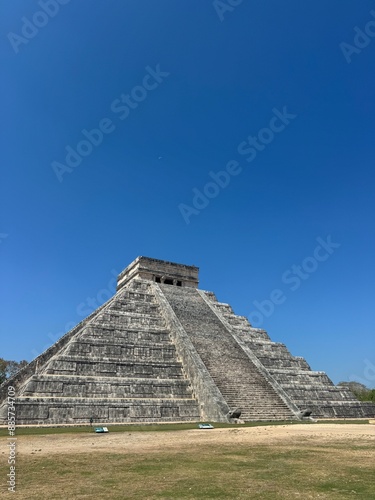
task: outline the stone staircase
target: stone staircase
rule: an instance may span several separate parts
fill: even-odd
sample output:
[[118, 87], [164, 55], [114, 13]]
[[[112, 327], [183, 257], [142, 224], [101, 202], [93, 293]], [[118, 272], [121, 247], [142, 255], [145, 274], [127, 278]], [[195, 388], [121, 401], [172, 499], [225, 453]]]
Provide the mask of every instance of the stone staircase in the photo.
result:
[[163, 293], [188, 336], [220, 392], [231, 409], [241, 408], [241, 419], [248, 420], [279, 420], [295, 418], [294, 414], [284, 401], [280, 397], [229, 332], [207, 305], [196, 289], [180, 289], [164, 285], [159, 285]]
[[371, 416], [374, 410], [368, 405], [358, 402], [348, 388], [334, 385], [325, 372], [312, 370], [304, 358], [295, 356], [290, 353], [284, 344], [276, 342], [272, 342], [266, 332], [261, 329], [253, 328], [245, 317], [235, 315], [231, 307], [227, 304], [219, 303], [212, 292], [204, 292], [213, 309], [223, 322], [250, 350], [296, 406], [301, 410], [312, 410], [313, 417], [332, 417], [359, 418]]
[[30, 377], [17, 388], [17, 424], [37, 424], [88, 423], [91, 417], [97, 422], [103, 423], [118, 422], [157, 422], [199, 420], [198, 402], [193, 398], [191, 386], [184, 373], [157, 303], [150, 288], [151, 283], [136, 279], [125, 287], [97, 314], [76, 333], [62, 349], [52, 356]]

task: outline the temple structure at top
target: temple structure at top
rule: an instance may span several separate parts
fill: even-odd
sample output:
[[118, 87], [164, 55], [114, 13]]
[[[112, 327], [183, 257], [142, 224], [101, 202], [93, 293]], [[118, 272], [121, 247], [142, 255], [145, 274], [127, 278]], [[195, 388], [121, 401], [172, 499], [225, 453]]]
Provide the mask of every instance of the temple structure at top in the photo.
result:
[[119, 290], [131, 280], [135, 278], [139, 278], [165, 284], [186, 287], [198, 288], [198, 277], [199, 267], [191, 266], [140, 256], [121, 272], [118, 278], [117, 290]]

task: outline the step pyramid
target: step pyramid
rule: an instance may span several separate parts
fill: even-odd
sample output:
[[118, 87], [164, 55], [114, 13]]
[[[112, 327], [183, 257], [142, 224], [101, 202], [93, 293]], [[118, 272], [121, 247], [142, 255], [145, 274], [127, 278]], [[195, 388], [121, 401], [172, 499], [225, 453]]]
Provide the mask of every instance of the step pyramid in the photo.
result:
[[272, 342], [264, 330], [251, 327], [247, 319], [236, 315], [228, 304], [218, 302], [214, 293], [198, 290], [198, 268], [139, 256], [118, 277], [117, 292], [112, 298], [0, 387], [0, 418], [3, 424], [6, 420], [8, 385], [16, 389], [16, 420], [17, 424], [42, 425], [97, 423], [212, 421], [229, 422], [239, 410], [244, 421], [299, 419], [305, 410], [311, 411], [313, 417], [375, 417], [374, 405], [358, 402], [346, 387], [335, 386], [324, 372], [312, 371], [304, 358], [292, 356], [284, 344]]

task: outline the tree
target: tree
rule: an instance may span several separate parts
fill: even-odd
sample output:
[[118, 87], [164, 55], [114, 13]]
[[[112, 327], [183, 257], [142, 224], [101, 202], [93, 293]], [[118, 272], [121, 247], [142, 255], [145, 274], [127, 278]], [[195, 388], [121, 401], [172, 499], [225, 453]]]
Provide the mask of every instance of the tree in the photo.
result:
[[350, 390], [359, 401], [370, 401], [375, 402], [375, 389], [370, 389], [363, 384], [356, 382], [339, 382], [338, 386], [344, 386], [349, 388]]
[[2, 358], [0, 358], [0, 384], [2, 384], [6, 379], [6, 375], [7, 361]]
[[7, 378], [9, 378], [13, 376], [21, 369], [29, 363], [25, 360], [21, 360], [20, 362], [12, 361], [13, 360], [6, 362], [8, 363], [7, 368]]
[[8, 361], [2, 358], [0, 358], [0, 384], [4, 382], [7, 379], [13, 376], [21, 369], [29, 363], [25, 360], [23, 360], [19, 362], [12, 360], [8, 360]]
[[371, 389], [368, 394], [368, 399], [366, 400], [371, 401], [374, 403], [375, 403], [375, 389]]

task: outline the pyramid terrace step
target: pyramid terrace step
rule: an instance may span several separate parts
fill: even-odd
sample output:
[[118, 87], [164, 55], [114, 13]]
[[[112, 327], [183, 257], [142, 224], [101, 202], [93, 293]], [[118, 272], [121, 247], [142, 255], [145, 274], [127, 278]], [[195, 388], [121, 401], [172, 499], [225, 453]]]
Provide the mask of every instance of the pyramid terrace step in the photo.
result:
[[92, 328], [101, 330], [105, 330], [121, 332], [133, 332], [148, 333], [154, 334], [167, 332], [166, 325], [128, 325], [120, 323], [116, 324], [106, 321], [92, 321], [89, 326], [84, 329]]
[[106, 383], [127, 384], [132, 383], [161, 384], [184, 385], [188, 386], [190, 382], [186, 379], [182, 380], [177, 380], [174, 378], [168, 378], [135, 377], [109, 377], [99, 378], [95, 375], [90, 376], [84, 375], [67, 374], [63, 375], [45, 373], [34, 376], [33, 381], [47, 381], [55, 379], [64, 382], [74, 382], [72, 381], [83, 382], [93, 380], [102, 380]]
[[103, 319], [110, 317], [111, 319], [114, 318], [119, 317], [122, 319], [136, 320], [153, 321], [158, 320], [163, 322], [163, 318], [156, 311], [152, 314], [147, 314], [147, 316], [141, 312], [123, 310], [112, 307], [107, 309], [101, 314], [100, 318]]
[[155, 297], [152, 289], [150, 287], [146, 290], [133, 290], [129, 288], [125, 288], [116, 294], [116, 298], [123, 301], [132, 302], [144, 303], [157, 304], [157, 301], [155, 301]]
[[[49, 367], [53, 367], [62, 363], [81, 363], [83, 362], [94, 365], [100, 363], [114, 363], [120, 366], [121, 365], [132, 366], [136, 367], [145, 366], [145, 362], [144, 361], [124, 359], [118, 359], [117, 356], [112, 358], [110, 357], [106, 358], [104, 361], [102, 357], [93, 358], [95, 357], [89, 358], [85, 355], [76, 355], [64, 354], [55, 359], [51, 360]], [[182, 368], [182, 363], [174, 359], [165, 361], [163, 360], [149, 360], [146, 365], [149, 367], [161, 368], [166, 367], [175, 367]]]
[[125, 338], [118, 341], [112, 338], [108, 339], [104, 337], [94, 337], [83, 335], [77, 339], [73, 341], [69, 344], [70, 346], [78, 344], [80, 345], [101, 346], [123, 347], [130, 348], [134, 347], [147, 348], [163, 349], [168, 348], [175, 348], [175, 347], [171, 340], [163, 342], [148, 341], [146, 340], [129, 341]]
[[105, 378], [70, 375], [55, 376], [53, 375], [37, 375], [26, 386], [21, 393], [23, 397], [33, 395], [41, 397], [61, 396], [76, 397], [97, 397], [102, 398], [110, 395], [111, 398], [124, 398], [128, 397], [145, 398], [187, 398], [191, 399], [191, 389], [188, 380], [164, 379], [134, 378], [106, 377]]
[[[320, 384], [318, 388], [316, 388], [314, 384], [310, 383], [306, 384], [307, 383], [298, 383], [296, 384], [291, 383], [285, 384], [282, 386], [288, 389], [294, 389], [299, 388], [297, 389], [303, 390], [318, 389], [320, 391], [332, 393], [334, 392], [341, 393], [347, 393], [347, 391], [344, 391], [339, 387], [333, 385], [327, 386], [329, 385], [325, 385], [322, 389], [322, 387]], [[349, 390], [348, 394], [351, 394]]]
[[117, 296], [120, 300], [126, 300], [132, 302], [143, 302], [151, 304], [155, 303], [155, 298], [153, 293], [151, 292], [143, 291], [145, 292], [130, 290], [124, 290], [124, 292], [121, 291]]
[[361, 402], [352, 400], [353, 401], [333, 400], [327, 400], [323, 399], [321, 400], [311, 399], [302, 399], [298, 400], [299, 404], [301, 408], [306, 408], [310, 406], [318, 407], [322, 407], [322, 408], [330, 406], [352, 407], [356, 407], [361, 406]]
[[307, 401], [309, 402], [313, 402], [319, 405], [325, 405], [333, 403], [333, 402], [349, 403], [351, 402], [356, 404], [359, 402], [353, 398], [347, 397], [342, 397], [340, 394], [336, 393], [329, 394], [325, 394], [321, 392], [314, 393], [307, 391], [306, 392], [302, 391], [294, 391], [294, 398], [298, 405], [299, 406]]
[[[263, 356], [257, 356], [257, 357], [264, 367], [268, 370], [270, 374], [272, 369], [300, 369], [300, 364], [296, 361], [292, 359], [267, 358]], [[271, 375], [278, 380], [283, 374], [275, 372], [276, 373]]]
[[199, 411], [196, 401], [192, 399], [176, 399], [122, 398], [58, 398], [54, 397], [46, 398], [27, 397], [17, 399], [17, 424], [42, 423], [47, 421], [52, 424], [69, 423], [88, 423], [93, 416], [95, 422], [107, 423], [114, 422], [118, 423], [125, 422], [133, 422], [138, 423], [142, 422], [195, 421], [199, 420]]
[[243, 341], [256, 342], [260, 341], [269, 342], [269, 338], [267, 333], [266, 332], [262, 332], [254, 331], [254, 329], [250, 328], [245, 328], [242, 326], [235, 326], [231, 325], [231, 327], [235, 332]]
[[161, 318], [157, 316], [151, 317], [142, 315], [118, 314], [116, 310], [116, 314], [113, 312], [105, 316], [97, 317], [93, 324], [99, 327], [103, 325], [110, 324], [116, 327], [136, 327], [141, 329], [144, 328], [150, 329], [165, 328], [164, 322]]
[[108, 309], [108, 313], [115, 313], [120, 312], [121, 314], [136, 315], [143, 315], [147, 314], [151, 317], [156, 317], [160, 315], [160, 309], [157, 304], [133, 302], [127, 302], [116, 300]]
[[223, 312], [221, 313], [224, 318], [229, 321], [234, 320], [236, 320], [242, 322], [247, 325], [248, 324], [248, 319], [244, 316], [236, 315], [232, 312]]
[[142, 343], [144, 346], [149, 345], [163, 345], [165, 346], [173, 344], [170, 337], [166, 334], [161, 335], [157, 334], [151, 334], [148, 332], [139, 332], [135, 333], [129, 332], [124, 331], [121, 336], [121, 333], [107, 335], [107, 332], [105, 333], [94, 335], [90, 332], [90, 336], [85, 334], [81, 336], [82, 340], [90, 338], [90, 343], [94, 343], [98, 340], [106, 341], [109, 344], [116, 345], [121, 344], [122, 346], [125, 342], [128, 344], [140, 345]]
[[276, 346], [270, 346], [266, 348], [258, 348], [260, 347], [249, 344], [249, 346], [258, 357], [265, 357], [269, 359], [287, 359], [294, 360], [294, 358], [284, 347]]
[[325, 372], [319, 371], [310, 371], [304, 370], [299, 368], [299, 364], [297, 369], [295, 366], [284, 368], [268, 368], [269, 372], [278, 379], [282, 384], [282, 381], [288, 381], [298, 383], [303, 383], [303, 380], [310, 380], [310, 384], [323, 384], [329, 386], [333, 385], [329, 378], [327, 376]]
[[[230, 304], [222, 302], [218, 302], [216, 298], [216, 301], [213, 301], [213, 305], [216, 307], [221, 308], [225, 310], [229, 310], [232, 313], [234, 313], [232, 307], [231, 308]], [[207, 296], [208, 296], [207, 292], [206, 295]]]
[[250, 340], [249, 338], [249, 343], [253, 344], [255, 346], [261, 346], [259, 347], [266, 346], [266, 347], [269, 346], [270, 348], [277, 347], [284, 347], [286, 350], [286, 345], [282, 343], [269, 340], [265, 339], [260, 339], [256, 338], [256, 339], [251, 338]]
[[75, 354], [98, 357], [110, 357], [117, 356], [121, 359], [132, 359], [137, 360], [138, 358], [166, 360], [176, 358], [175, 346], [172, 344], [161, 344], [157, 345], [153, 344], [147, 344], [143, 345], [126, 343], [113, 345], [107, 343], [103, 343], [76, 341], [78, 342], [71, 342], [67, 347], [66, 354]]
[[16, 404], [23, 403], [30, 401], [45, 402], [54, 402], [58, 403], [61, 402], [65, 403], [69, 402], [83, 403], [88, 404], [91, 402], [99, 402], [106, 403], [114, 401], [119, 403], [123, 402], [125, 403], [129, 401], [146, 402], [153, 404], [164, 403], [178, 403], [180, 402], [186, 404], [196, 405], [196, 400], [193, 398], [175, 398], [157, 397], [153, 398], [145, 397], [92, 397], [59, 396], [20, 396], [16, 398]]
[[181, 363], [173, 359], [162, 361], [158, 359], [145, 361], [108, 358], [107, 360], [95, 358], [91, 359], [83, 356], [62, 356], [57, 359], [52, 360], [45, 372], [49, 374], [65, 374], [91, 376], [106, 377], [114, 376], [114, 377], [173, 378], [179, 379], [184, 378]]
[[137, 278], [134, 279], [126, 284], [121, 290], [121, 291], [125, 289], [139, 290], [140, 289], [144, 290], [145, 289], [149, 289], [150, 285], [150, 282], [137, 277]]

